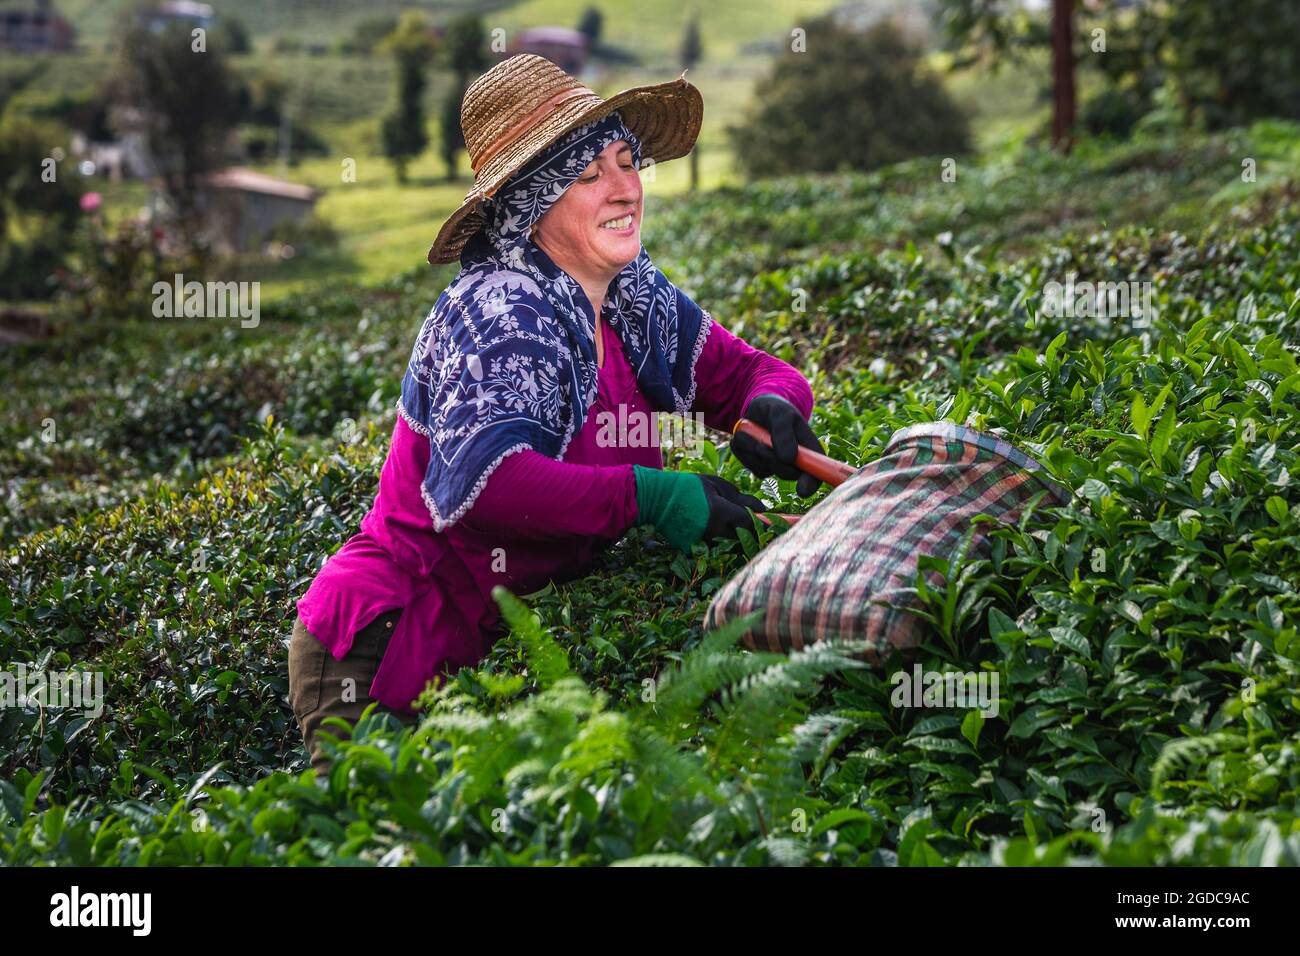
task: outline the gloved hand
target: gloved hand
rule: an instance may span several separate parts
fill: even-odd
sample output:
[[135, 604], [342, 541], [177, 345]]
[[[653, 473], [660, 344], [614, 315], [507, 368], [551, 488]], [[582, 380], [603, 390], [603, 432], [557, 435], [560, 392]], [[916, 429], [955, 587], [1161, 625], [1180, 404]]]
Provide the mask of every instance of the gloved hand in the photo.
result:
[[745, 433], [735, 434], [729, 444], [734, 455], [759, 478], [774, 475], [782, 479], [798, 479], [796, 490], [799, 497], [807, 497], [815, 493], [820, 486], [821, 480], [798, 469], [794, 463], [799, 445], [824, 454], [823, 447], [802, 415], [788, 400], [773, 394], [761, 394], [753, 397], [742, 415], [768, 430], [772, 438], [772, 448], [766, 447]]
[[756, 534], [755, 522], [750, 512], [761, 512], [766, 509], [761, 500], [754, 496], [743, 493], [734, 485], [725, 479], [715, 475], [695, 475], [703, 484], [709, 507], [709, 519], [704, 534], [705, 541], [720, 538], [737, 538], [736, 529], [742, 527]]
[[741, 492], [722, 477], [656, 469], [634, 465], [638, 510], [637, 525], [651, 524], [667, 540], [682, 551], [688, 551], [696, 541], [736, 536], [736, 528], [743, 527], [756, 534], [755, 523], [750, 511], [764, 511], [764, 506], [759, 499]]

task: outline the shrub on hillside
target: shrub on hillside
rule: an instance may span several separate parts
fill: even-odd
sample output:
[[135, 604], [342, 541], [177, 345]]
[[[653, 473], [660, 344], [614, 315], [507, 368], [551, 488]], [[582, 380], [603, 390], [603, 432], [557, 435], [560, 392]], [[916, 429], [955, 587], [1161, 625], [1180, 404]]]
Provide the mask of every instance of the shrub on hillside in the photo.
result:
[[82, 320], [105, 317], [120, 319], [146, 319], [152, 315], [153, 287], [156, 282], [169, 280], [178, 272], [197, 279], [202, 270], [198, 257], [170, 257], [162, 251], [163, 230], [137, 220], [127, 220], [109, 228], [99, 216], [88, 216], [79, 223], [72, 240], [67, 266], [55, 271], [58, 293], [68, 311]]
[[939, 78], [924, 67], [920, 50], [887, 20], [864, 33], [841, 27], [828, 17], [808, 23], [805, 48], [788, 51], [778, 59], [771, 73], [756, 85], [756, 107], [741, 125], [728, 127], [737, 160], [750, 177], [802, 172], [832, 172], [850, 169], [872, 169], [920, 155], [954, 156], [970, 150], [970, 135], [966, 117], [945, 90]]
[[68, 161], [58, 162], [57, 146], [65, 138], [55, 125], [10, 121], [0, 127], [0, 288], [7, 299], [46, 299], [52, 294], [51, 272], [67, 255], [78, 219], [81, 191]]
[[1209, 129], [1242, 124], [1259, 117], [1300, 118], [1300, 57], [1296, 56], [1294, 39], [1300, 31], [1300, 6], [1261, 0], [1237, 0], [1229, 4], [1207, 0], [1184, 1], [1170, 6], [1171, 16], [1167, 27], [1169, 71], [1189, 112], [1203, 117]]
[[1090, 135], [1126, 138], [1147, 110], [1147, 105], [1135, 91], [1117, 88], [1107, 88], [1085, 101], [1082, 110], [1081, 120], [1084, 127]]
[[329, 221], [316, 214], [301, 222], [287, 221], [277, 224], [266, 236], [267, 242], [290, 246], [295, 254], [333, 249], [337, 247], [341, 238], [337, 230]]

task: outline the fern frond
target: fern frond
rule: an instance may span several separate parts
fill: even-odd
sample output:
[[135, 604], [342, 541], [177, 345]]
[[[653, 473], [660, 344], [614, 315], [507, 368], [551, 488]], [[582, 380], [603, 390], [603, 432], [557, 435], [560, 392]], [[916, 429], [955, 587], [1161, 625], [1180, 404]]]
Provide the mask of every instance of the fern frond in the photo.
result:
[[839, 745], [862, 725], [859, 721], [831, 713], [814, 713], [793, 729], [790, 756], [801, 763], [812, 763], [810, 778], [818, 779], [826, 763]]
[[806, 781], [798, 759], [794, 756], [792, 729], [807, 716], [810, 699], [820, 688], [822, 678], [834, 672], [864, 664], [844, 655], [843, 650], [830, 643], [818, 643], [792, 653], [788, 658], [746, 678], [724, 692], [712, 712], [715, 722], [704, 730], [706, 755], [716, 773], [742, 778], [761, 821], [784, 813], [798, 802]]
[[1173, 773], [1181, 769], [1198, 766], [1211, 756], [1240, 748], [1245, 745], [1246, 739], [1238, 734], [1220, 732], [1198, 737], [1187, 737], [1171, 740], [1164, 744], [1152, 768], [1151, 791], [1158, 800], [1163, 796], [1163, 787]]
[[737, 650], [709, 651], [697, 648], [686, 656], [676, 668], [665, 673], [657, 690], [655, 703], [646, 707], [659, 727], [674, 740], [687, 739], [695, 734], [701, 709], [711, 697], [785, 658], [780, 655], [752, 655]]
[[704, 863], [684, 854], [666, 853], [646, 854], [613, 862], [609, 866], [620, 867], [652, 866], [657, 867], [703, 867]]
[[637, 765], [655, 791], [674, 797], [687, 794], [699, 796], [712, 803], [719, 804], [724, 800], [715, 782], [708, 774], [702, 760], [696, 754], [684, 751], [673, 741], [660, 734], [657, 729], [647, 721], [638, 721], [633, 724], [629, 734]]
[[773, 863], [780, 866], [804, 866], [812, 850], [806, 841], [782, 837], [767, 837], [762, 844]]
[[672, 740], [678, 741], [692, 737], [701, 706], [709, 697], [775, 661], [783, 659], [783, 655], [745, 652], [735, 647], [742, 636], [765, 613], [762, 609], [728, 622], [715, 630], [705, 632], [700, 643], [685, 655], [675, 667], [659, 675], [654, 703], [645, 708], [653, 713], [652, 721]]
[[492, 594], [509, 626], [511, 633], [523, 647], [529, 668], [533, 671], [540, 687], [547, 688], [564, 678], [573, 676], [566, 652], [542, 624], [538, 615], [529, 608], [505, 587], [498, 585], [492, 589]]

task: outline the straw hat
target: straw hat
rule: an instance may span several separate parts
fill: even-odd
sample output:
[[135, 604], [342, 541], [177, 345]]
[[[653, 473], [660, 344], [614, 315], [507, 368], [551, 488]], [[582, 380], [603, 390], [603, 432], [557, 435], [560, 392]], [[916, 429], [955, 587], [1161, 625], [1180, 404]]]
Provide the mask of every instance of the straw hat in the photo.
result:
[[675, 80], [661, 84], [629, 88], [605, 100], [543, 56], [522, 53], [505, 59], [473, 82], [466, 91], [461, 108], [461, 124], [476, 183], [458, 209], [444, 222], [427, 256], [432, 265], [456, 261], [467, 241], [487, 222], [481, 207], [511, 176], [570, 130], [619, 110], [627, 126], [642, 141], [642, 156], [661, 163], [686, 155], [694, 145], [702, 123], [703, 103], [698, 89], [685, 80], [685, 71]]

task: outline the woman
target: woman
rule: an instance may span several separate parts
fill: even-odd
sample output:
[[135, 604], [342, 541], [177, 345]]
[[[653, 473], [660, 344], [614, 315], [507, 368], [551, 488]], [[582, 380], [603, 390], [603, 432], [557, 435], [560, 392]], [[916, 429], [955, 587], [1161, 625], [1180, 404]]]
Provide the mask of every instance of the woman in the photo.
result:
[[665, 471], [658, 442], [603, 442], [595, 420], [601, 412], [648, 418], [652, 412], [700, 413], [707, 425], [728, 430], [743, 413], [772, 431], [775, 453], [739, 435], [732, 450], [756, 475], [799, 479], [798, 493], [811, 496], [818, 484], [792, 465], [798, 444], [821, 450], [807, 422], [814, 401], [808, 383], [796, 370], [729, 333], [654, 266], [640, 240], [644, 201], [638, 168], [649, 157], [660, 163], [689, 153], [699, 132], [703, 101], [686, 80], [631, 89], [605, 101], [544, 58], [522, 54], [501, 62], [467, 89], [461, 121], [477, 185], [444, 225], [428, 255], [431, 263], [460, 261], [462, 267], [421, 327], [403, 381], [398, 415], [375, 501], [356, 534], [326, 563], [300, 601], [289, 654], [290, 700], [318, 774], [329, 766], [316, 732], [331, 715], [354, 723], [373, 700], [408, 725], [416, 719], [411, 706], [426, 685], [480, 660], [498, 634], [499, 614], [490, 592], [498, 583], [520, 594], [575, 577], [632, 525], [649, 525], [678, 548], [734, 533], [763, 505], [720, 477]]

